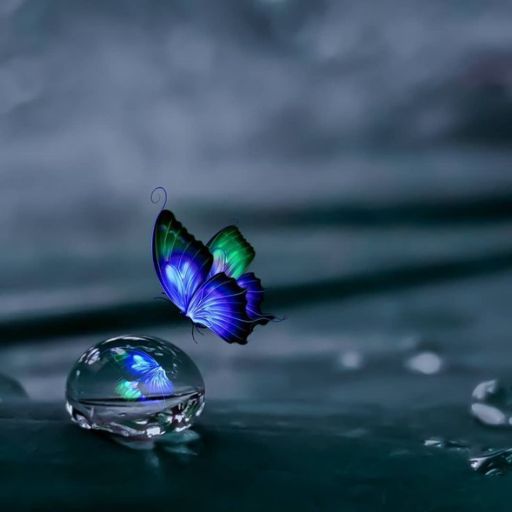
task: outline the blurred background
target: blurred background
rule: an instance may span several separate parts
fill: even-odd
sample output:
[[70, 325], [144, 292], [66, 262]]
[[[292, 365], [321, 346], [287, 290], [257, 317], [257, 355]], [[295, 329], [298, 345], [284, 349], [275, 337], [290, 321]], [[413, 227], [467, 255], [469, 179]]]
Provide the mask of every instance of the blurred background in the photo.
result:
[[[62, 402], [67, 371], [85, 348], [113, 334], [157, 334], [187, 350], [204, 373], [209, 401], [232, 400], [244, 403], [300, 402], [304, 415], [317, 404], [349, 412], [365, 404], [379, 408], [384, 418], [412, 406], [467, 408], [472, 388], [481, 380], [510, 372], [512, 281], [512, 3], [504, 1], [455, 1], [221, 0], [134, 1], [2, 0], [0, 10], [0, 354], [6, 374], [18, 380], [34, 400]], [[168, 206], [193, 234], [204, 241], [226, 224], [236, 223], [258, 252], [252, 267], [267, 288], [266, 310], [286, 317], [286, 321], [257, 328], [245, 347], [229, 346], [209, 334], [193, 343], [189, 326], [169, 305], [153, 300], [161, 291], [151, 261], [151, 231], [160, 207], [148, 199], [155, 186], [167, 187]]]

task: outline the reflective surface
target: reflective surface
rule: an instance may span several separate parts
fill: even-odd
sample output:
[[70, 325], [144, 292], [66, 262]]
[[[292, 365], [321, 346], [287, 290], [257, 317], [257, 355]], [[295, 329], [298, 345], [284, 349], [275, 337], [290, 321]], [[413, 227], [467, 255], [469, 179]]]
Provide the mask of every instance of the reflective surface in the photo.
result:
[[87, 350], [79, 359], [69, 374], [66, 393], [67, 399], [66, 407], [73, 422], [85, 429], [96, 429], [132, 438], [150, 438], [174, 431], [181, 431], [189, 427], [202, 412], [204, 404], [204, 385], [202, 377], [194, 362], [184, 352], [173, 345], [157, 338], [149, 337], [123, 336], [103, 341]]

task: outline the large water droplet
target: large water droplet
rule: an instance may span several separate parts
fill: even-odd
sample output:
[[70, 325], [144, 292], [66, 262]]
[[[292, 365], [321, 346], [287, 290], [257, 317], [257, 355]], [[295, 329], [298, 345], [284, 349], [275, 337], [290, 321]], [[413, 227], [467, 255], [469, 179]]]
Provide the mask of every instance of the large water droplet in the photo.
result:
[[512, 424], [512, 390], [510, 386], [506, 386], [496, 379], [482, 382], [475, 387], [472, 394], [472, 402], [470, 410], [473, 417], [486, 426], [502, 427], [506, 426], [510, 427]]
[[87, 350], [74, 365], [68, 377], [66, 393], [67, 401], [66, 407], [73, 422], [86, 429], [96, 429], [131, 438], [147, 439], [170, 432], [177, 432], [188, 428], [201, 413], [204, 405], [204, 382], [198, 369], [188, 355], [170, 343], [151, 337], [122, 336], [101, 342]]

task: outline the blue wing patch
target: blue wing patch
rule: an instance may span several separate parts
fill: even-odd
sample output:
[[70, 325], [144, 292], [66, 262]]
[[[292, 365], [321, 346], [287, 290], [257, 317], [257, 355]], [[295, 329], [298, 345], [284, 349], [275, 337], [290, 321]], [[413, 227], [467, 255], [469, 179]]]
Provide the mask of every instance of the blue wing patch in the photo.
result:
[[153, 236], [153, 258], [156, 271], [163, 288], [171, 301], [183, 312], [187, 310], [189, 302], [196, 291], [206, 279], [212, 265], [213, 258], [207, 248], [192, 236], [174, 216], [169, 210], [162, 210], [156, 221]]
[[247, 338], [256, 323], [247, 316], [246, 309], [246, 291], [239, 286], [234, 279], [220, 272], [207, 281], [193, 296], [186, 314], [193, 322], [207, 327], [220, 337], [229, 343], [236, 343], [243, 344], [247, 343]]

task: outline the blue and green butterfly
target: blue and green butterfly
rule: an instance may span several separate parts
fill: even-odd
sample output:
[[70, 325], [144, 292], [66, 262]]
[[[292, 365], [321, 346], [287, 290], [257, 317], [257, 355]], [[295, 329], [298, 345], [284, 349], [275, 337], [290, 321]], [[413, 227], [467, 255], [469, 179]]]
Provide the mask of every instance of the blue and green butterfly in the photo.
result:
[[155, 269], [164, 291], [173, 304], [198, 327], [206, 327], [228, 343], [247, 344], [247, 338], [256, 325], [264, 325], [275, 318], [271, 315], [263, 314], [261, 308], [264, 292], [261, 282], [252, 272], [245, 272], [255, 256], [255, 251], [243, 236], [236, 226], [228, 226], [220, 231], [205, 245], [193, 237], [175, 217], [171, 211], [162, 209], [156, 220], [153, 235], [153, 257]]

